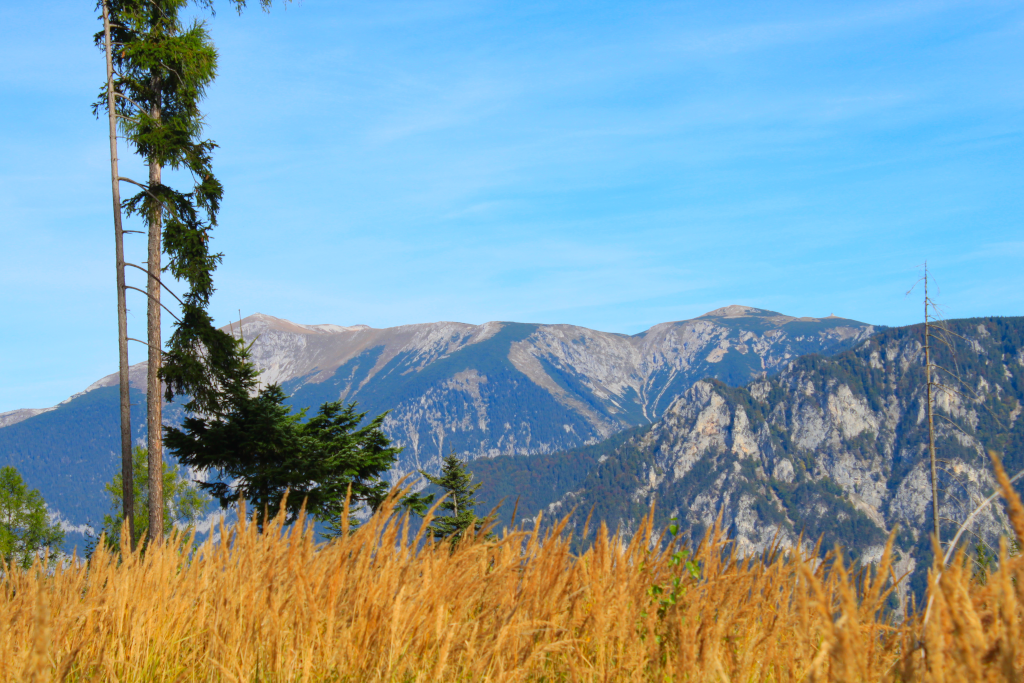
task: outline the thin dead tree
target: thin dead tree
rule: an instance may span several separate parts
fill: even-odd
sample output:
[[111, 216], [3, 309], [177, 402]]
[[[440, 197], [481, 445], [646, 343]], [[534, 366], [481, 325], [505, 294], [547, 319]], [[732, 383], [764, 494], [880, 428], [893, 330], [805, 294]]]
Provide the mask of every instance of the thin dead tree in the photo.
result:
[[937, 469], [935, 449], [933, 412], [931, 365], [931, 350], [930, 346], [931, 330], [930, 313], [929, 309], [932, 304], [928, 291], [928, 276], [927, 261], [924, 265], [924, 305], [925, 327], [925, 362], [927, 397], [927, 412], [929, 443], [929, 456], [931, 472], [931, 479], [934, 533], [937, 547], [941, 548], [940, 518], [937, 477]]
[[[956, 530], [955, 538], [950, 542], [944, 556], [948, 558], [965, 532], [971, 535], [970, 526], [988, 505], [973, 495], [967, 485], [950, 468], [939, 465], [952, 465], [949, 461], [937, 458], [935, 444], [935, 419], [939, 418], [950, 428], [969, 440], [975, 438], [949, 416], [935, 413], [935, 403], [939, 396], [971, 402], [981, 405], [1000, 428], [1005, 428], [998, 416], [983, 403], [983, 397], [968, 385], [961, 375], [954, 338], [968, 344], [967, 338], [954, 332], [945, 324], [937, 304], [930, 294], [930, 275], [925, 261], [923, 275], [918, 281], [924, 287], [924, 339], [926, 390], [926, 412], [928, 431], [928, 446], [933, 508], [933, 531], [938, 549], [942, 549], [940, 524], [944, 521], [952, 524]], [[952, 517], [942, 517], [940, 513], [938, 476], [940, 472], [952, 483], [959, 484], [968, 500], [960, 500], [948, 487], [945, 492], [948, 505], [951, 500], [965, 510], [972, 510], [962, 522]], [[933, 361], [933, 345], [936, 341], [946, 348], [952, 360], [952, 370]], [[979, 536], [977, 541], [983, 545], [989, 545]], [[943, 376], [953, 385], [939, 380]]]
[[104, 31], [104, 45], [106, 68], [106, 90], [109, 130], [112, 195], [115, 241], [119, 364], [120, 440], [121, 442], [123, 519], [127, 520], [131, 550], [135, 547], [135, 534], [133, 472], [131, 441], [131, 413], [129, 389], [129, 372], [125, 268], [121, 203], [119, 185], [117, 131], [117, 111], [115, 97], [112, 45], [108, 0], [101, 0]]
[[937, 466], [935, 450], [932, 388], [933, 390], [931, 352], [931, 336], [932, 318], [930, 309], [934, 307], [934, 303], [929, 295], [928, 286], [928, 272], [927, 261], [923, 264], [924, 274], [907, 293], [908, 296], [919, 283], [923, 283], [924, 291], [924, 342], [926, 385], [926, 408], [928, 428], [928, 447], [930, 467], [933, 511], [933, 531], [937, 545], [941, 548], [939, 501], [938, 493]]

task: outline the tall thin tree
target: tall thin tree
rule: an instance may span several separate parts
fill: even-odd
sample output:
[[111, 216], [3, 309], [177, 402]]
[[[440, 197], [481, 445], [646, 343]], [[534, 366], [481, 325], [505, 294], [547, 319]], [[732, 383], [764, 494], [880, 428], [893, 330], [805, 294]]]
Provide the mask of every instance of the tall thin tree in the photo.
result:
[[935, 449], [933, 413], [931, 348], [930, 344], [931, 334], [930, 308], [932, 304], [928, 292], [928, 275], [927, 262], [925, 262], [923, 279], [924, 289], [924, 308], [925, 324], [924, 339], [926, 383], [926, 393], [930, 467], [933, 509], [933, 521], [934, 533], [937, 547], [941, 549], [940, 523], [937, 472], [937, 467]]
[[[111, 58], [115, 95], [112, 109], [127, 140], [148, 166], [148, 182], [142, 183], [118, 176], [142, 190], [121, 205], [127, 212], [144, 218], [148, 225], [147, 259], [142, 269], [147, 276], [147, 420], [149, 473], [162, 472], [162, 400], [166, 390], [168, 401], [176, 393], [188, 393], [201, 403], [217, 390], [216, 369], [209, 368], [226, 348], [229, 357], [239, 352], [235, 341], [216, 340], [212, 348], [204, 348], [201, 339], [217, 336], [206, 310], [212, 290], [212, 273], [221, 257], [208, 250], [209, 232], [215, 224], [222, 190], [210, 167], [213, 142], [201, 139], [202, 119], [198, 104], [216, 72], [216, 52], [202, 22], [195, 21], [187, 28], [179, 17], [188, 0], [106, 0], [111, 45], [118, 45]], [[169, 290], [161, 277], [165, 271], [190, 285], [182, 304], [183, 310], [165, 360], [161, 331], [161, 288]], [[194, 181], [191, 193], [178, 191], [163, 183], [164, 166], [190, 171]], [[154, 475], [150, 484], [150, 517], [157, 517], [162, 509], [162, 480]], [[148, 542], [161, 542], [163, 526], [160, 519], [150, 519]], [[164, 251], [169, 256], [166, 266], [161, 262]], [[238, 363], [230, 360], [227, 367], [237, 367]]]
[[[104, 12], [104, 31], [94, 37], [108, 49], [108, 84], [94, 111], [105, 106], [112, 121], [148, 167], [147, 183], [121, 177], [116, 170], [116, 130], [111, 149], [115, 204], [119, 198], [116, 182], [129, 182], [141, 188], [137, 194], [119, 203], [122, 209], [145, 220], [148, 226], [146, 266], [120, 262], [143, 271], [148, 279], [145, 291], [119, 282], [120, 290], [134, 289], [147, 295], [147, 414], [150, 515], [148, 542], [161, 542], [163, 526], [157, 516], [163, 505], [162, 482], [157, 474], [162, 470], [163, 450], [162, 400], [187, 395], [186, 412], [221, 415], [232, 398], [253, 388], [256, 376], [243, 341], [215, 328], [207, 310], [213, 291], [212, 274], [223, 256], [209, 251], [210, 230], [215, 226], [223, 188], [212, 172], [211, 162], [216, 143], [202, 139], [203, 117], [198, 105], [216, 74], [217, 54], [203, 22], [194, 19], [187, 27], [180, 16], [192, 0], [99, 0]], [[188, 170], [193, 180], [192, 192], [178, 191], [163, 183], [164, 168]], [[161, 309], [169, 311], [177, 323], [165, 351], [161, 341]], [[189, 286], [184, 298], [178, 298], [161, 279], [164, 272]], [[180, 318], [161, 302], [161, 288], [173, 294], [182, 307]], [[212, 0], [194, 0], [200, 8], [213, 10]], [[127, 375], [121, 374], [121, 391], [128, 391]], [[246, 0], [231, 0], [240, 13]], [[259, 0], [264, 10], [269, 10], [270, 0]], [[131, 422], [122, 413], [122, 430]], [[162, 263], [163, 253], [169, 257], [166, 266]]]
[[[162, 389], [159, 372], [162, 364], [161, 297], [160, 281], [162, 248], [163, 202], [158, 201], [148, 202], [146, 207], [149, 221], [146, 268], [149, 274], [146, 290], [151, 302], [147, 309], [147, 336], [148, 352], [147, 375], [147, 418], [148, 470], [156, 474], [162, 471], [163, 458], [162, 431]], [[160, 67], [167, 65], [159, 64], [150, 67], [148, 100], [150, 111], [151, 124], [157, 130], [161, 127], [164, 95], [163, 88], [166, 75]], [[160, 515], [164, 505], [162, 477], [155, 476], [150, 478], [150, 499], [156, 503], [150, 505], [148, 525], [150, 542], [162, 542], [162, 522]], [[163, 154], [150, 154], [147, 160], [149, 168], [149, 186], [151, 190], [161, 185], [164, 161]], [[160, 17], [156, 15], [154, 23], [156, 27], [161, 24]]]
[[129, 390], [129, 372], [124, 248], [118, 164], [117, 123], [109, 8], [106, 0], [101, 0], [104, 29], [104, 47], [106, 67], [106, 93], [109, 129], [111, 173], [116, 264], [119, 371], [120, 437], [121, 442], [123, 519], [127, 520], [131, 540], [135, 538], [134, 493], [131, 484], [133, 480], [133, 470], [131, 440], [131, 414]]
[[908, 296], [916, 287], [918, 283], [923, 283], [924, 291], [924, 339], [926, 394], [926, 412], [928, 428], [928, 447], [931, 481], [931, 486], [933, 510], [933, 531], [936, 541], [941, 549], [939, 498], [938, 491], [937, 462], [935, 447], [933, 409], [933, 389], [934, 383], [932, 377], [931, 344], [933, 319], [930, 311], [935, 305], [929, 294], [929, 275], [926, 260], [923, 265], [923, 275], [907, 293]]

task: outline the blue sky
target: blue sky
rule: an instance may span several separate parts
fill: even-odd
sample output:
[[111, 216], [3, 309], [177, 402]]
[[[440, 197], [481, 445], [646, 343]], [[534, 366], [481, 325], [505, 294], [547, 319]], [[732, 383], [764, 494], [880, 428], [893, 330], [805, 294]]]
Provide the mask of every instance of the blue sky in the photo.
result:
[[[307, 0], [267, 14], [251, 9], [240, 17], [221, 0], [209, 26], [220, 52], [220, 71], [206, 101], [207, 135], [221, 144], [214, 165], [227, 193], [214, 246], [225, 253], [212, 310], [220, 323], [258, 311], [304, 323], [368, 324], [377, 327], [442, 320], [568, 323], [627, 334], [736, 302], [798, 315], [837, 315], [888, 325], [912, 324], [922, 317], [919, 296], [905, 296], [927, 258], [947, 317], [1024, 314], [1024, 6], [1017, 2], [501, 2]], [[0, 5], [0, 23], [11, 28], [0, 51], [0, 411], [52, 405], [116, 368], [116, 320], [106, 126], [88, 111], [103, 81], [103, 57], [90, 43], [98, 22], [92, 1], [38, 0]], [[132, 336], [143, 336], [145, 313], [141, 295], [130, 294]], [[129, 258], [142, 259], [143, 237], [129, 238]], [[124, 173], [143, 176], [139, 162], [124, 160]], [[131, 361], [145, 358], [138, 344]]]

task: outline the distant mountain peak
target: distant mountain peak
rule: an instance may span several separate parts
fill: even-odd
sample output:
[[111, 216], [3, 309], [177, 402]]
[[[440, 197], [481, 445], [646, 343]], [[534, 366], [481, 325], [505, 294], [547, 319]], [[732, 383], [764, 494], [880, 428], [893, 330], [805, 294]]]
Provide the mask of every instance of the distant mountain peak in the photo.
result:
[[239, 321], [225, 325], [220, 329], [234, 333], [235, 329], [240, 325], [243, 330], [248, 326], [252, 325], [260, 328], [302, 334], [357, 332], [374, 329], [369, 326], [361, 324], [350, 326], [342, 326], [334, 324], [322, 324], [308, 325], [296, 323], [288, 320], [257, 312]]
[[703, 314], [700, 318], [715, 317], [729, 318], [742, 317], [749, 317], [780, 316], [783, 315], [775, 312], [742, 305], [729, 305]]
[[848, 320], [831, 312], [828, 316], [819, 318], [810, 316], [796, 317], [764, 309], [741, 305], [728, 305], [703, 314], [700, 318], [771, 318], [777, 324], [783, 324], [793, 321], [808, 322], [833, 321]]
[[[488, 466], [514, 482], [529, 481], [529, 495], [549, 490], [555, 477], [535, 473], [557, 471], [557, 481], [572, 481], [559, 499], [541, 499], [554, 520], [574, 508], [568, 528], [578, 534], [590, 509], [609, 528], [637, 530], [642, 512], [657, 500], [655, 526], [677, 517], [680, 528], [691, 528], [695, 542], [717, 519], [741, 555], [803, 542], [804, 548], [845, 546], [847, 555], [868, 563], [880, 559], [890, 530], [900, 527], [894, 543], [895, 574], [911, 574], [896, 592], [903, 605], [911, 589], [920, 601], [931, 565], [931, 505], [927, 452], [925, 359], [918, 325], [888, 329], [867, 338], [857, 330], [857, 343], [834, 357], [820, 352], [793, 363], [778, 363], [779, 372], [726, 386], [705, 369], [728, 362], [710, 343], [700, 351], [710, 363], [689, 376], [698, 380], [676, 395], [647, 433], [637, 432], [612, 448], [575, 451], [568, 465], [543, 461], [514, 469], [497, 460]], [[987, 455], [992, 448], [1003, 452], [1008, 472], [1024, 469], [1024, 426], [1017, 419], [1024, 403], [1024, 391], [1017, 382], [1024, 369], [1024, 318], [988, 318], [946, 321], [952, 332], [951, 343], [935, 350], [931, 362], [959, 370], [958, 375], [935, 375], [941, 396], [955, 397], [934, 405], [943, 420], [935, 423], [934, 438], [946, 464], [939, 486], [945, 539], [956, 528], [970, 529], [969, 551], [979, 541], [992, 548], [1008, 525], [1002, 506], [992, 506], [976, 517], [973, 504], [996, 486]], [[834, 316], [822, 319], [789, 318], [796, 339], [816, 329], [831, 330], [838, 338], [852, 329], [852, 321]], [[959, 386], [977, 387], [974, 399], [960, 399]], [[519, 506], [520, 520], [543, 508]], [[765, 342], [757, 339], [733, 362], [750, 357], [750, 349]]]

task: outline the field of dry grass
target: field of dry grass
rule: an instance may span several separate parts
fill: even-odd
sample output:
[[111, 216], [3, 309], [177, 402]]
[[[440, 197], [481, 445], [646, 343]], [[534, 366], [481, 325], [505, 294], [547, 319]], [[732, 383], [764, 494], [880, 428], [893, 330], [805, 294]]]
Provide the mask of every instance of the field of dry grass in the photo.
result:
[[[0, 586], [0, 680], [228, 681], [1019, 681], [1024, 670], [1021, 629], [1024, 582], [1024, 558], [1003, 556], [982, 584], [959, 562], [931, 579], [929, 615], [918, 613], [896, 624], [883, 609], [893, 585], [888, 550], [876, 572], [853, 575], [839, 556], [822, 563], [779, 552], [755, 562], [723, 556], [721, 539], [710, 537], [690, 556], [677, 547], [650, 550], [650, 521], [625, 545], [602, 529], [593, 548], [574, 557], [561, 527], [545, 538], [516, 530], [495, 541], [470, 540], [450, 554], [448, 545], [421, 544], [401, 521], [380, 513], [353, 534], [327, 545], [314, 545], [312, 532], [298, 524], [282, 535], [279, 521], [261, 535], [252, 523], [221, 530], [226, 543], [202, 545], [193, 559], [170, 544], [140, 555], [98, 552], [88, 567], [70, 567], [48, 576], [39, 570], [7, 572]], [[1010, 489], [1010, 515], [1018, 537], [1024, 540], [1024, 507]]]

